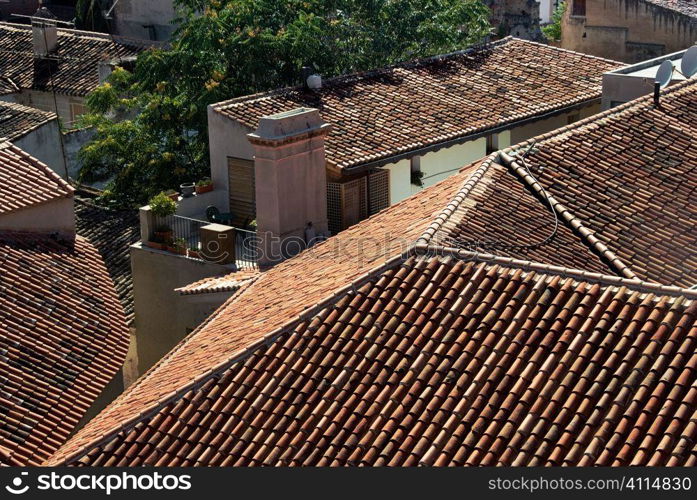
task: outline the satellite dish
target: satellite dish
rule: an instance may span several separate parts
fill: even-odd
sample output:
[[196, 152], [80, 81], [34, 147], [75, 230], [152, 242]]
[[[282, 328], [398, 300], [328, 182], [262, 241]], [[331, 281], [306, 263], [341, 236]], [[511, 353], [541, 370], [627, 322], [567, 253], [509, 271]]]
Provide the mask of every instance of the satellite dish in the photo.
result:
[[668, 85], [672, 79], [674, 69], [673, 65], [671, 61], [667, 60], [662, 63], [659, 67], [656, 75], [655, 82], [662, 88]]
[[697, 71], [697, 45], [691, 47], [687, 50], [683, 56], [681, 63], [681, 69], [683, 74], [685, 78], [689, 78], [693, 76]]

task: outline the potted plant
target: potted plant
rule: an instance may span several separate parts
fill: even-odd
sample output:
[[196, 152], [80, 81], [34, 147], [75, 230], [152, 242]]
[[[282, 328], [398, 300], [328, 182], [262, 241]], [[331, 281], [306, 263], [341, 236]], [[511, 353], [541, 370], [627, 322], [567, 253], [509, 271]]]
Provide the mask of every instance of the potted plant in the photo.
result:
[[[158, 218], [165, 218], [173, 215], [176, 213], [177, 205], [166, 193], [162, 192], [150, 199], [149, 206], [152, 214]], [[171, 227], [165, 223], [162, 223], [155, 228], [154, 236], [156, 243], [169, 244], [173, 241], [173, 235]]]
[[199, 251], [198, 246], [191, 246], [188, 251], [188, 257], [196, 259], [200, 258], [200, 254]]
[[196, 194], [202, 194], [213, 190], [213, 184], [211, 178], [203, 178], [197, 182], [195, 188]]
[[182, 183], [180, 186], [181, 196], [184, 198], [192, 197], [195, 191], [195, 184], [193, 183]]
[[172, 189], [170, 189], [166, 191], [163, 193], [173, 201], [178, 201], [179, 197], [179, 193], [176, 191]]
[[187, 243], [185, 239], [183, 238], [176, 238], [174, 241], [174, 252], [180, 255], [186, 255], [187, 253]]

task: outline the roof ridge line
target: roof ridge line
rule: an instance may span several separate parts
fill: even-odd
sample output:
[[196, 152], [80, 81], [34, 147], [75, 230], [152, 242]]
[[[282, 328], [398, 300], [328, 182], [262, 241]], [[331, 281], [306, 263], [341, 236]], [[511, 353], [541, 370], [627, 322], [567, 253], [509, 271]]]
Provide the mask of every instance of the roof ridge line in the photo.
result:
[[[407, 60], [380, 67], [337, 75], [323, 79], [323, 85], [344, 80], [358, 80], [371, 77], [393, 70], [403, 68], [410, 68], [427, 63], [468, 54], [475, 51], [498, 46], [503, 45], [512, 41], [523, 41], [516, 37], [508, 36], [498, 40], [482, 42], [478, 44], [473, 44], [463, 49], [414, 59]], [[210, 105], [214, 111], [222, 110], [241, 102], [250, 102], [265, 97], [269, 97], [295, 90], [303, 89], [303, 84], [297, 85], [290, 85], [275, 89], [263, 91], [248, 95], [236, 97], [216, 103]], [[618, 62], [610, 61], [616, 64]]]
[[697, 300], [697, 289], [692, 289], [671, 285], [665, 285], [650, 282], [637, 278], [629, 278], [555, 265], [479, 252], [475, 252], [442, 245], [431, 245], [419, 243], [414, 246], [414, 250], [418, 255], [427, 256], [449, 256], [463, 260], [479, 262], [486, 262], [512, 268], [571, 278], [581, 281], [585, 281], [607, 286], [623, 286], [634, 291], [645, 293], [655, 293], [675, 297], [684, 297], [690, 300]]
[[500, 152], [499, 157], [506, 167], [522, 182], [540, 196], [545, 196], [549, 204], [569, 229], [582, 239], [600, 258], [604, 260], [614, 269], [625, 277], [631, 279], [638, 279], [637, 275], [606, 245], [596, 236], [594, 231], [586, 227], [580, 219], [574, 215], [570, 209], [560, 202], [541, 185], [537, 179], [531, 176], [525, 168], [519, 165], [513, 157], [504, 152]]
[[[60, 458], [57, 464], [63, 464], [80, 459], [88, 453], [90, 449], [105, 443], [121, 432], [129, 429], [158, 412], [172, 401], [197, 388], [209, 380], [235, 364], [246, 359], [260, 348], [272, 344], [282, 335], [293, 329], [301, 322], [309, 319], [322, 309], [335, 303], [343, 297], [347, 292], [354, 291], [358, 288], [386, 270], [398, 265], [411, 256], [417, 254], [413, 243], [403, 252], [393, 257], [355, 278], [348, 284], [335, 290], [328, 296], [304, 310], [298, 315], [281, 326], [239, 349], [233, 352], [229, 358], [193, 378], [187, 383], [163, 398], [147, 409], [114, 427], [112, 431], [102, 435], [99, 439], [93, 440], [72, 453]], [[168, 354], [152, 367], [130, 387], [134, 388], [141, 384], [157, 369], [164, 365], [179, 351], [186, 345], [186, 341], [192, 338], [201, 330], [219, 316], [233, 301], [250, 288], [246, 287], [225, 302], [222, 306], [175, 347]], [[103, 412], [110, 408], [116, 408], [128, 392], [124, 391], [121, 395], [108, 406]], [[43, 462], [47, 464], [51, 462], [53, 455]]]
[[462, 203], [469, 195], [472, 190], [487, 172], [498, 156], [498, 151], [484, 158], [480, 165], [474, 170], [471, 173], [460, 189], [450, 201], [433, 220], [416, 240], [416, 245], [420, 242], [429, 243], [435, 235], [443, 226], [446, 221], [452, 216]]
[[557, 50], [568, 53], [580, 55], [590, 58], [614, 64], [625, 64], [621, 61], [618, 61], [589, 54], [582, 52], [564, 48], [560, 47], [556, 47], [551, 45], [522, 38], [512, 37], [516, 40], [524, 42], [530, 44], [543, 47], [549, 48], [551, 47]]

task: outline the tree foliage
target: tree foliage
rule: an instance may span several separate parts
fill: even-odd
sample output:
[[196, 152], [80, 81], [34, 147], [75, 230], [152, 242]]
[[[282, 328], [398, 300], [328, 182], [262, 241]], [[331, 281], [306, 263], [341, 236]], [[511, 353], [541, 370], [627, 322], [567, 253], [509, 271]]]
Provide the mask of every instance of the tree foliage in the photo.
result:
[[488, 10], [479, 0], [237, 0], [233, 1], [201, 0], [178, 0], [179, 26], [169, 49], [150, 50], [140, 55], [133, 72], [118, 70], [88, 98], [89, 112], [82, 124], [96, 127], [96, 138], [81, 151], [83, 181], [112, 179], [103, 200], [123, 205], [139, 205], [156, 193], [184, 182], [194, 182], [208, 173], [207, 105], [233, 97], [298, 83], [302, 65], [310, 65], [325, 77], [378, 67], [413, 58], [456, 50], [479, 41], [489, 33]]
[[566, 2], [560, 2], [553, 12], [550, 24], [542, 27], [541, 29], [546, 39], [550, 41], [556, 41], [561, 40], [562, 32], [561, 24], [566, 8]]

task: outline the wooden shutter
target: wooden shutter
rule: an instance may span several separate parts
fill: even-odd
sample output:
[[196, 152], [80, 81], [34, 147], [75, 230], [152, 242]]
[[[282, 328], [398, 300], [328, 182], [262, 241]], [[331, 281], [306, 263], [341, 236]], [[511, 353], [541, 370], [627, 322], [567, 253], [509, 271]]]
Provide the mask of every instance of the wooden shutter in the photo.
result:
[[256, 219], [255, 186], [254, 162], [250, 160], [235, 158], [228, 158], [229, 194], [230, 212], [234, 215], [233, 223], [240, 228], [246, 222]]

